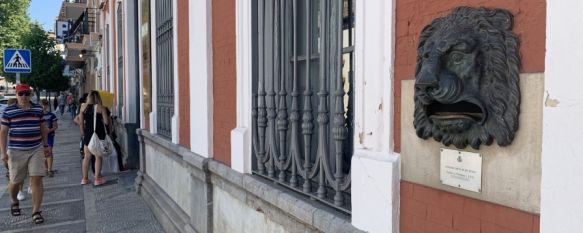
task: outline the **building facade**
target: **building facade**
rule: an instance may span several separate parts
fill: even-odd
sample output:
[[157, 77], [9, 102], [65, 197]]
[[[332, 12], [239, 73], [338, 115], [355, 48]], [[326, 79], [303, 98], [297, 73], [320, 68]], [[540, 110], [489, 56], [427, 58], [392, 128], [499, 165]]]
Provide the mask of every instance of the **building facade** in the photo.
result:
[[[583, 21], [577, 13], [583, 5], [544, 1], [404, 1], [343, 1], [147, 0], [130, 1], [103, 0], [87, 2], [87, 9], [96, 9], [95, 47], [88, 48], [96, 62], [85, 74], [86, 89], [106, 90], [114, 94], [117, 140], [122, 145], [124, 164], [140, 170], [135, 186], [168, 232], [574, 232], [583, 227], [576, 219], [583, 211], [579, 197], [583, 192], [576, 145], [581, 127], [575, 117], [583, 111], [582, 96], [575, 90], [578, 64], [582, 61], [573, 51], [581, 47], [582, 31], [565, 25]], [[477, 149], [446, 146], [432, 139], [420, 140], [414, 127], [414, 100], [416, 67], [422, 56], [418, 47], [424, 30], [434, 19], [448, 15], [459, 6], [498, 8], [505, 9], [513, 17], [507, 27], [519, 39], [520, 125], [510, 146], [484, 145]], [[480, 189], [476, 192], [446, 185], [440, 179], [441, 149], [453, 149], [480, 155]]]

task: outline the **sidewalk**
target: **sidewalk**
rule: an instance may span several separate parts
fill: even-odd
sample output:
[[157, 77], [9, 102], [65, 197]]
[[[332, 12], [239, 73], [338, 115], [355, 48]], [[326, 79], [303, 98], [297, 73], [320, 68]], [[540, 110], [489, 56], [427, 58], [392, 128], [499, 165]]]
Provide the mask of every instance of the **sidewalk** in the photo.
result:
[[133, 186], [136, 170], [117, 174], [103, 174], [108, 182], [102, 186], [96, 187], [92, 185], [80, 186], [81, 174], [81, 165], [79, 149], [79, 128], [72, 121], [70, 115], [66, 116], [59, 116], [59, 128], [56, 134], [54, 152], [54, 161], [55, 176], [51, 178], [47, 177], [43, 179], [45, 189], [42, 210], [42, 214], [45, 219], [44, 224], [36, 225], [32, 222], [31, 196], [27, 193], [27, 200], [19, 202], [22, 212], [22, 216], [14, 217], [10, 215], [10, 201], [7, 189], [6, 169], [1, 165], [0, 172], [0, 233], [12, 232], [109, 232], [164, 232], [141, 197], [136, 194]]

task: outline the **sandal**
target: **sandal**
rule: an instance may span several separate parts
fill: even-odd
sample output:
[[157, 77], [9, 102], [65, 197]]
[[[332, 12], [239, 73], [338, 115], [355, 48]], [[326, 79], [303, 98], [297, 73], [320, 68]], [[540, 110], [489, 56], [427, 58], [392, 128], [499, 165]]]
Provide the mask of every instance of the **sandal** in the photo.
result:
[[44, 221], [44, 219], [41, 214], [41, 211], [37, 211], [39, 212], [34, 212], [32, 215], [32, 219], [35, 224], [42, 224]]
[[106, 180], [104, 178], [100, 177], [101, 178], [95, 178], [94, 182], [94, 186], [98, 186], [102, 185], [106, 183]]
[[82, 179], [81, 181], [81, 185], [85, 185], [91, 183], [91, 180], [87, 179]]
[[49, 177], [53, 177], [54, 175], [54, 171], [50, 170], [52, 171], [47, 171], [48, 178]]
[[11, 209], [10, 207], [11, 213], [11, 215], [14, 216], [19, 216], [21, 215], [21, 211], [19, 207], [19, 202], [12, 204], [11, 205]]

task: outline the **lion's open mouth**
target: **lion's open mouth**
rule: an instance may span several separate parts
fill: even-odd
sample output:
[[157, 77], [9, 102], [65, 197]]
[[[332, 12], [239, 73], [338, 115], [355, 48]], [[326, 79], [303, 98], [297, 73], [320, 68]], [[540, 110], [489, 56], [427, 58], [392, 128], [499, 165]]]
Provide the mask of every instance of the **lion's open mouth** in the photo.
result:
[[427, 114], [431, 120], [439, 120], [443, 121], [454, 120], [470, 120], [481, 123], [484, 120], [485, 116], [484, 110], [478, 105], [465, 101], [461, 101], [456, 103], [450, 104], [446, 104], [435, 102], [427, 106]]

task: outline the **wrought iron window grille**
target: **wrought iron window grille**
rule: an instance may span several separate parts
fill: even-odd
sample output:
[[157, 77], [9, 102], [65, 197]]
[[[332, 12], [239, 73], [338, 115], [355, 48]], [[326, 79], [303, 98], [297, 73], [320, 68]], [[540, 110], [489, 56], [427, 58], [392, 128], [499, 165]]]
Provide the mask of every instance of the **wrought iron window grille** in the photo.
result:
[[253, 173], [350, 214], [350, 161], [353, 151], [353, 108], [354, 102], [353, 87], [354, 15], [353, 0], [258, 0], [252, 8], [256, 10], [254, 22], [256, 32], [255, 47], [252, 114]]
[[171, 140], [172, 134], [171, 123], [174, 112], [174, 93], [173, 74], [174, 76], [173, 65], [174, 61], [173, 54], [173, 16], [173, 0], [156, 0], [156, 10], [155, 14], [156, 20], [156, 57], [157, 69], [156, 73], [157, 85], [157, 129], [158, 135]]

